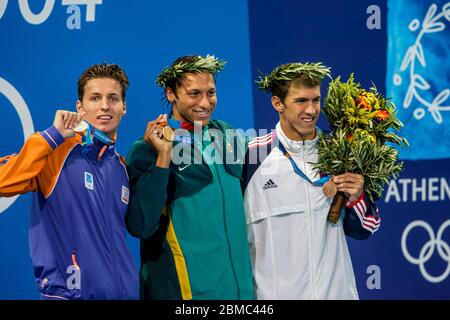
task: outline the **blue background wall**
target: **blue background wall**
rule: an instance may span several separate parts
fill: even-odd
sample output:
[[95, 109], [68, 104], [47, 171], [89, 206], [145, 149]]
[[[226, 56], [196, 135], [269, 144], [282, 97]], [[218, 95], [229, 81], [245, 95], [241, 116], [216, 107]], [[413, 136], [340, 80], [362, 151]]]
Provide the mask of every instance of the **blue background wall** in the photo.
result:
[[[31, 115], [33, 126], [29, 130], [41, 130], [51, 125], [56, 109], [75, 109], [76, 81], [83, 70], [92, 64], [104, 61], [118, 63], [127, 71], [131, 81], [127, 96], [128, 113], [120, 126], [118, 148], [125, 155], [131, 143], [143, 133], [146, 123], [165, 110], [161, 98], [161, 90], [153, 84], [158, 72], [180, 55], [210, 53], [229, 61], [217, 80], [219, 103], [214, 116], [230, 122], [237, 128], [273, 128], [278, 118], [270, 104], [270, 96], [257, 90], [253, 81], [259, 77], [258, 70], [267, 73], [281, 63], [297, 61], [321, 61], [332, 68], [332, 76], [342, 75], [345, 79], [352, 71], [367, 89], [373, 81], [381, 92], [385, 92], [396, 101], [400, 116], [407, 126], [405, 134], [414, 144], [414, 149], [426, 152], [412, 154], [402, 153], [406, 166], [399, 180], [393, 181], [378, 204], [383, 217], [382, 227], [371, 239], [364, 241], [349, 241], [360, 297], [364, 299], [450, 298], [450, 279], [447, 275], [450, 265], [449, 231], [443, 230], [441, 239], [431, 241], [424, 228], [416, 227], [407, 235], [405, 229], [419, 219], [429, 224], [434, 237], [449, 219], [450, 197], [449, 140], [446, 135], [449, 120], [446, 112], [442, 110], [442, 124], [436, 124], [429, 112], [419, 121], [411, 117], [411, 112], [421, 106], [416, 98], [408, 110], [402, 106], [409, 85], [404, 70], [402, 86], [392, 84], [394, 75], [400, 72], [401, 61], [417, 35], [407, 28], [416, 17], [421, 23], [433, 1], [396, 0], [386, 1], [287, 1], [253, 0], [209, 1], [205, 0], [190, 2], [175, 0], [169, 2], [104, 0], [102, 4], [95, 6], [95, 21], [86, 22], [86, 5], [80, 5], [80, 29], [69, 30], [67, 23], [73, 20], [73, 8], [63, 5], [64, 0], [55, 0], [51, 13], [42, 23], [34, 25], [27, 22], [20, 11], [17, 1], [0, 0], [0, 77], [12, 85], [23, 98]], [[0, 299], [38, 299], [28, 252], [27, 232], [30, 195], [22, 195], [7, 209], [1, 209], [5, 199], [0, 199], [0, 293]], [[24, 139], [23, 129], [13, 103], [7, 97], [4, 86], [0, 87], [0, 124], [5, 136], [0, 142], [0, 155], [19, 151]], [[438, 22], [444, 23], [444, 30], [423, 36], [423, 48], [428, 64], [445, 66], [450, 50], [448, 20], [444, 13]], [[416, 69], [432, 85], [427, 94], [432, 98], [450, 87], [450, 75], [447, 68], [429, 68]], [[370, 5], [377, 5], [380, 13], [380, 29], [368, 29], [366, 23], [371, 14], [366, 11]], [[422, 251], [422, 266], [409, 262], [400, 242], [405, 235], [406, 248], [412, 257], [418, 257]], [[379, 269], [380, 287], [372, 288], [368, 284], [374, 267]], [[45, 0], [29, 1], [32, 12], [38, 13], [42, 10]], [[129, 243], [138, 265], [138, 241], [130, 238]], [[436, 0], [436, 16], [448, 2]], [[429, 139], [428, 133], [433, 133], [431, 142], [420, 146], [421, 141]], [[318, 125], [328, 127], [323, 116]], [[438, 156], [434, 151], [436, 144], [440, 146]], [[440, 281], [429, 282], [442, 274]], [[2, 16], [2, 7], [6, 3], [6, 9]], [[425, 128], [417, 133], [415, 127]], [[448, 106], [448, 100], [441, 103]]]

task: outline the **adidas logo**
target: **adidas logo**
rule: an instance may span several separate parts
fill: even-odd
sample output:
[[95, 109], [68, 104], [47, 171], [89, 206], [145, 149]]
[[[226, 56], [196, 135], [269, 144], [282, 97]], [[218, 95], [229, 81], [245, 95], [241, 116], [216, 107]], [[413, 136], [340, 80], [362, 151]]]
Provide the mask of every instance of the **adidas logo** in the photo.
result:
[[274, 188], [278, 188], [277, 184], [276, 184], [271, 180], [273, 179], [269, 179], [265, 184], [263, 188], [264, 190]]

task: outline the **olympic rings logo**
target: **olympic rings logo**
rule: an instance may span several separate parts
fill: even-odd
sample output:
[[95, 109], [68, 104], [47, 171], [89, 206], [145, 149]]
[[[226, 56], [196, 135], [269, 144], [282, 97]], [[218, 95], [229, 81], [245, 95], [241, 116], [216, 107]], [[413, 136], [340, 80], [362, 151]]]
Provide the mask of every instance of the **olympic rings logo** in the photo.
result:
[[[30, 135], [34, 133], [34, 127], [31, 115], [29, 110], [24, 100], [20, 94], [9, 82], [4, 79], [0, 77], [0, 94], [3, 94], [10, 102], [15, 109], [19, 116], [25, 141]], [[15, 202], [18, 196], [4, 198], [0, 196], [0, 214], [6, 210], [10, 206]]]
[[[448, 243], [442, 240], [442, 236], [447, 227], [450, 225], [450, 220], [446, 220], [439, 228], [436, 235], [431, 227], [427, 222], [420, 220], [416, 220], [408, 225], [403, 232], [401, 242], [402, 251], [406, 259], [411, 263], [419, 266], [420, 271], [423, 277], [428, 281], [432, 283], [439, 283], [446, 279], [450, 273], [450, 247]], [[423, 227], [428, 234], [430, 238], [421, 249], [418, 257], [416, 258], [410, 255], [406, 245], [407, 238], [411, 230], [417, 227]], [[425, 265], [431, 258], [435, 250], [436, 247], [439, 255], [447, 264], [446, 270], [439, 276], [433, 276], [428, 273], [425, 267]]]

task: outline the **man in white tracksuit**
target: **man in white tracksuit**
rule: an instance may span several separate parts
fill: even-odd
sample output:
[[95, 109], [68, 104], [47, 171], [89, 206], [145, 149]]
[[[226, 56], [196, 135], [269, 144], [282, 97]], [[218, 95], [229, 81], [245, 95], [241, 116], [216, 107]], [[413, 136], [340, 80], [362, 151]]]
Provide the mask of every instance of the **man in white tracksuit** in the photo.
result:
[[338, 191], [344, 192], [347, 197], [344, 213], [337, 224], [327, 223], [327, 215], [333, 198], [324, 196], [321, 185], [316, 183], [320, 178], [317, 172], [311, 168], [311, 163], [317, 162], [317, 151], [318, 129], [316, 125], [320, 111], [320, 85], [323, 78], [330, 70], [319, 64], [307, 64], [294, 63], [281, 66], [259, 82], [261, 88], [272, 93], [272, 105], [279, 114], [280, 120], [271, 134], [253, 139], [249, 144], [243, 182], [246, 219], [257, 299], [358, 299], [354, 274], [345, 235], [358, 239], [366, 239], [379, 228], [380, 222], [377, 208], [364, 193], [364, 180], [361, 175], [349, 173], [332, 177]]

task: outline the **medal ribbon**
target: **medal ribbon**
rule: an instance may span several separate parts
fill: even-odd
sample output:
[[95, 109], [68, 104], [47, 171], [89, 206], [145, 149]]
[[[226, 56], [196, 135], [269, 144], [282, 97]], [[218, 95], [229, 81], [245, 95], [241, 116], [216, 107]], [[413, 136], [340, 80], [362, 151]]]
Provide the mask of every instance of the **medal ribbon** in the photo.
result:
[[313, 182], [307, 177], [297, 165], [294, 161], [291, 156], [287, 151], [281, 141], [279, 141], [279, 148], [285, 157], [286, 156], [289, 160], [292, 166], [295, 173], [302, 178], [309, 182], [311, 185], [316, 186], [322, 186], [331, 179], [331, 176], [327, 175], [328, 176], [323, 176], [319, 179]]
[[93, 144], [93, 139], [94, 137], [101, 141], [101, 142], [105, 144], [101, 149], [98, 155], [97, 159], [100, 160], [101, 158], [108, 146], [115, 143], [115, 139], [112, 139], [108, 137], [105, 133], [99, 130], [86, 121], [84, 120], [86, 123], [88, 127], [85, 133], [85, 144], [89, 145]]
[[[167, 120], [167, 125], [171, 128], [175, 130], [180, 129], [184, 129], [191, 132], [194, 131], [194, 127], [191, 123], [184, 121], [180, 121], [171, 118]], [[180, 135], [175, 135], [175, 139], [173, 140], [180, 142], [188, 144], [192, 144], [192, 140], [191, 137], [184, 136]]]
[[194, 125], [190, 123], [189, 122], [176, 120], [172, 118], [171, 118], [167, 120], [169, 126], [173, 129], [185, 129], [189, 131], [193, 131], [194, 129]]

